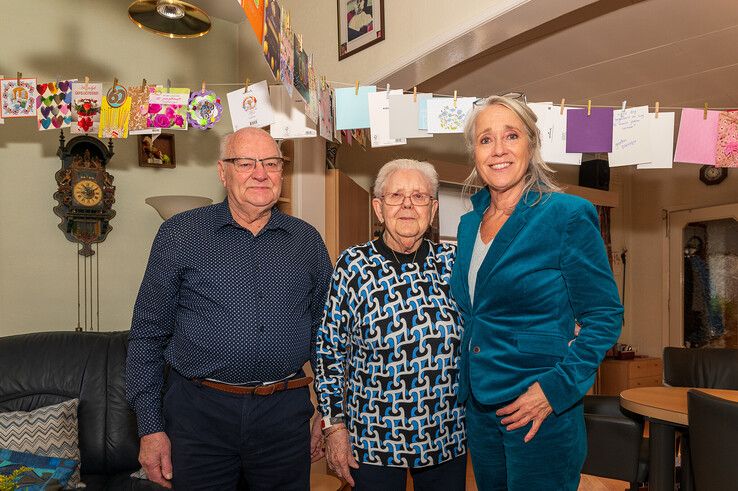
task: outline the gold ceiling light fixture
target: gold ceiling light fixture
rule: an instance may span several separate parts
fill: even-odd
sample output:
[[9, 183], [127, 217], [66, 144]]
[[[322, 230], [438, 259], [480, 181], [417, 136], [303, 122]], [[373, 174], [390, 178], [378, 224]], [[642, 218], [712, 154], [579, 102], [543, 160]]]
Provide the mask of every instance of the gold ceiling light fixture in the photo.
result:
[[181, 0], [137, 0], [128, 7], [128, 17], [140, 28], [160, 35], [172, 38], [190, 38], [203, 36], [209, 32], [211, 25], [210, 19], [205, 11], [196, 6]]

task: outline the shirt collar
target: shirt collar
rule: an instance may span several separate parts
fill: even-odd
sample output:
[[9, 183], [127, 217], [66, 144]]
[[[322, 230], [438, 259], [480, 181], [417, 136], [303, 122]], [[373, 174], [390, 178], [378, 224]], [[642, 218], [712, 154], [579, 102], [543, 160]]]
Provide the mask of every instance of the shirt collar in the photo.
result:
[[[226, 226], [231, 226], [239, 228], [244, 228], [233, 218], [228, 205], [228, 198], [226, 197], [222, 202], [216, 205], [215, 222], [215, 226], [218, 230]], [[271, 215], [264, 229], [268, 230], [281, 229], [291, 233], [289, 216], [280, 211], [276, 205], [271, 210]]]

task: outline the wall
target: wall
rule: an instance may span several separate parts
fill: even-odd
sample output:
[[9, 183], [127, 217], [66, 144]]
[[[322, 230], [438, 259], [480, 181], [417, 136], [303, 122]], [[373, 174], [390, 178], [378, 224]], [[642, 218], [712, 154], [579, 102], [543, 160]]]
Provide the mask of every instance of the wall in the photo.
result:
[[[72, 2], [27, 2], [13, 3], [12, 14], [7, 10], [0, 16], [1, 74], [13, 76], [18, 71], [43, 81], [67, 77], [84, 77], [110, 84], [115, 76], [125, 83], [140, 83], [143, 76], [150, 82], [162, 82], [170, 78], [174, 86], [199, 87], [202, 78], [214, 82], [238, 81], [237, 62], [237, 25], [215, 19], [212, 31], [203, 38], [191, 40], [168, 39], [141, 30], [127, 19], [127, 3], [114, 0], [79, 0]], [[61, 166], [57, 156], [58, 131], [37, 132], [34, 119], [7, 121], [0, 128], [0, 228], [0, 336], [33, 331], [74, 329], [77, 321], [76, 296], [76, 246], [66, 240], [58, 228], [59, 218], [51, 211], [57, 202], [51, 197], [56, 189], [54, 174]], [[161, 221], [157, 213], [143, 201], [147, 196], [167, 194], [195, 194], [221, 200], [224, 196], [215, 168], [219, 136], [231, 130], [226, 109], [223, 122], [210, 131], [175, 132], [177, 169], [140, 168], [137, 164], [137, 139], [115, 141], [115, 154], [108, 168], [115, 178], [117, 215], [111, 222], [113, 229], [100, 247], [100, 308], [101, 330], [120, 330], [129, 328], [133, 304], [145, 267], [151, 243]], [[53, 19], [39, 16], [39, 9], [53, 8]], [[217, 87], [216, 91], [224, 97], [229, 87]]]

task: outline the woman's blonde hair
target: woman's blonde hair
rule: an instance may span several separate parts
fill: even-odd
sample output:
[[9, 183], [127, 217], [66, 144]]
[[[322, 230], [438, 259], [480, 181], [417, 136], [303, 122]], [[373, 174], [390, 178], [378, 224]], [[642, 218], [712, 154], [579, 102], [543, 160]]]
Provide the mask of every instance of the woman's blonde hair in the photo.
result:
[[[524, 180], [523, 196], [528, 194], [532, 189], [537, 192], [538, 196], [533, 204], [537, 204], [542, 198], [545, 193], [561, 191], [553, 176], [555, 172], [542, 158], [540, 149], [541, 145], [540, 133], [536, 124], [537, 118], [535, 114], [522, 99], [503, 96], [494, 95], [477, 101], [467, 116], [464, 131], [466, 146], [472, 162], [474, 164], [475, 131], [476, 121], [481, 112], [492, 105], [501, 105], [513, 111], [522, 121], [526, 130], [529, 142], [530, 159]], [[463, 191], [464, 195], [472, 194], [472, 189], [485, 186], [474, 167], [464, 183]]]

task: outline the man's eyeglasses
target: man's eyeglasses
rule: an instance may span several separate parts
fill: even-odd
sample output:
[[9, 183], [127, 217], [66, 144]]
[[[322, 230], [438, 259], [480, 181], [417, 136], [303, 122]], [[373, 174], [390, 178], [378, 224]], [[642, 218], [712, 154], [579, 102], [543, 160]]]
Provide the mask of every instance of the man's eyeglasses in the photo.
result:
[[388, 193], [383, 195], [382, 198], [385, 204], [392, 206], [402, 205], [405, 201], [406, 198], [409, 198], [412, 204], [416, 206], [428, 206], [432, 200], [431, 195], [417, 192], [409, 195], [405, 195], [401, 193]]
[[[527, 98], [525, 94], [521, 92], [510, 92], [505, 94], [501, 95], [501, 97], [505, 97], [511, 99], [517, 99], [522, 100], [527, 105]], [[483, 106], [489, 97], [483, 97], [475, 100], [473, 104], [476, 106]]]
[[264, 169], [267, 173], [276, 173], [281, 172], [287, 159], [280, 157], [269, 157], [261, 159], [246, 157], [234, 157], [232, 158], [222, 159], [223, 162], [227, 162], [233, 164], [236, 172], [245, 174], [253, 172], [256, 169], [257, 163], [261, 162]]

